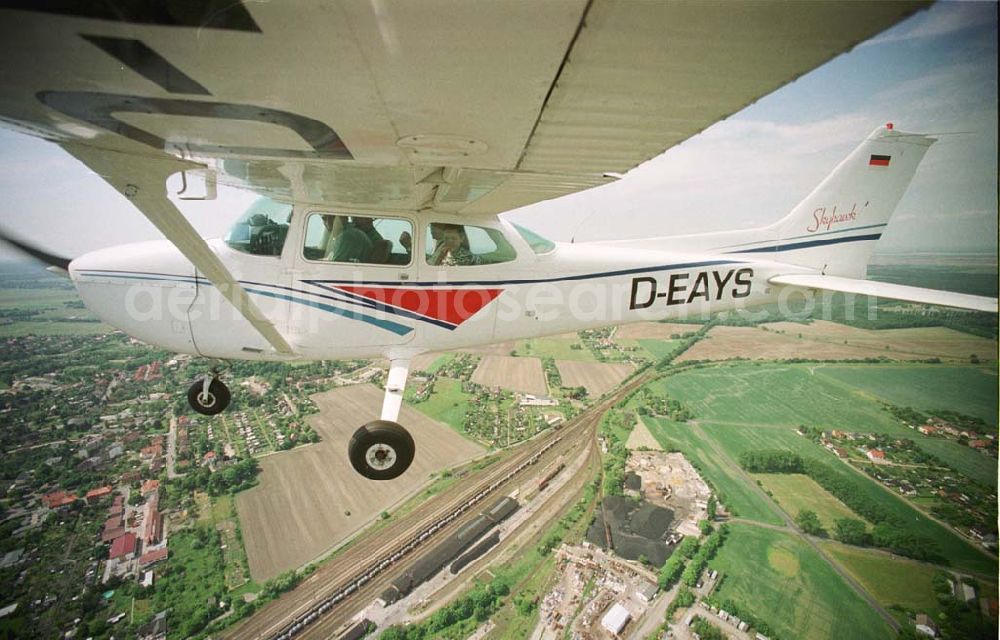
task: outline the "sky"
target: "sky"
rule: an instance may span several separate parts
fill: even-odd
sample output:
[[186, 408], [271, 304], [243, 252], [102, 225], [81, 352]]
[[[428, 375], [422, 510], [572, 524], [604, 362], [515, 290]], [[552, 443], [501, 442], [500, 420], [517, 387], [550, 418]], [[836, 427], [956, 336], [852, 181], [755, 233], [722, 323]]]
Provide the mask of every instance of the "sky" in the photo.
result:
[[[940, 134], [921, 165], [877, 248], [883, 256], [918, 253], [997, 253], [997, 4], [993, 2], [940, 2], [635, 169], [614, 184], [516, 210], [505, 215], [556, 240], [611, 240], [760, 226], [784, 216], [875, 128], [891, 121], [901, 131]], [[0, 129], [0, 227], [61, 256], [72, 257], [101, 247], [161, 237], [154, 227], [120, 195], [55, 145]], [[205, 237], [219, 236], [256, 196], [221, 187], [217, 201], [180, 203], [180, 209]], [[13, 250], [0, 246], [0, 260], [17, 256]]]

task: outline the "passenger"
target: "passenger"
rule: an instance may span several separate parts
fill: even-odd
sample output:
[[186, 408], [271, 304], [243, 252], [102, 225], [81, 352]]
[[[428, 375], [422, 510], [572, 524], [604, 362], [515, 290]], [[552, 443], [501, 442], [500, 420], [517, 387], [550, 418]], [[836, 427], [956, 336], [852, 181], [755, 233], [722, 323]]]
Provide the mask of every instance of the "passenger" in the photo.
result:
[[403, 248], [407, 256], [412, 255], [412, 238], [411, 234], [407, 231], [403, 231], [399, 237], [399, 243]]
[[346, 216], [325, 216], [324, 221], [330, 233], [332, 244], [325, 259], [335, 262], [351, 262], [358, 263], [367, 261], [372, 251], [372, 243], [364, 233], [349, 222]]
[[[481, 257], [472, 253], [468, 247], [468, 239], [461, 225], [440, 225], [440, 238], [437, 243], [435, 250], [428, 260], [431, 265], [442, 266], [463, 266], [484, 264]], [[434, 224], [432, 224], [432, 237], [434, 232]]]
[[352, 224], [366, 235], [373, 246], [383, 239], [381, 235], [374, 227], [374, 219], [369, 217], [353, 216], [352, 219]]

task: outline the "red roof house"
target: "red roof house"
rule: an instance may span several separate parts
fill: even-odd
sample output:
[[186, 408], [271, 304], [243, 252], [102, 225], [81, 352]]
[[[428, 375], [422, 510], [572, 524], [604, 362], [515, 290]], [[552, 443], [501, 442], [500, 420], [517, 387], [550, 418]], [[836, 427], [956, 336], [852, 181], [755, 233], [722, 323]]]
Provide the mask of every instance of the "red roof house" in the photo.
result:
[[113, 541], [109, 553], [109, 559], [124, 558], [131, 557], [136, 552], [137, 538], [134, 533], [129, 532], [120, 536]]
[[77, 499], [77, 496], [62, 490], [58, 490], [44, 495], [41, 500], [45, 506], [50, 509], [56, 509], [67, 506], [74, 503]]
[[88, 491], [85, 496], [87, 503], [92, 503], [112, 493], [112, 486], [102, 486]]
[[155, 492], [158, 492], [159, 486], [159, 481], [155, 479], [151, 479], [145, 481], [142, 486], [141, 491], [142, 495], [144, 495]]
[[153, 550], [146, 553], [139, 557], [138, 563], [140, 568], [144, 568], [168, 558], [168, 549], [165, 547], [162, 548]]
[[143, 448], [140, 451], [140, 457], [143, 459], [150, 459], [159, 457], [163, 455], [163, 447], [159, 444], [154, 444]]
[[871, 449], [866, 453], [869, 460], [875, 463], [885, 463], [885, 454], [883, 451], [876, 449]]

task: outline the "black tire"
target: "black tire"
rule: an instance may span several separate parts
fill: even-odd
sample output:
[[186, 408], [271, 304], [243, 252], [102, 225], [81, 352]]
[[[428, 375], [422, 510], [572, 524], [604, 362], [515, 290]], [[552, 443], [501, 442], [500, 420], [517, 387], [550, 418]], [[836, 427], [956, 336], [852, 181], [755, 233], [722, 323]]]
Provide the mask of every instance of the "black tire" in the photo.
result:
[[213, 379], [209, 385], [208, 398], [201, 398], [204, 386], [202, 381], [197, 381], [189, 388], [188, 399], [190, 406], [197, 412], [204, 415], [215, 415], [225, 410], [230, 403], [231, 395], [227, 386], [218, 379]]
[[360, 427], [353, 435], [349, 444], [349, 459], [355, 470], [366, 478], [373, 480], [391, 480], [403, 474], [414, 460], [415, 446], [412, 436], [399, 424], [389, 421], [377, 420]]

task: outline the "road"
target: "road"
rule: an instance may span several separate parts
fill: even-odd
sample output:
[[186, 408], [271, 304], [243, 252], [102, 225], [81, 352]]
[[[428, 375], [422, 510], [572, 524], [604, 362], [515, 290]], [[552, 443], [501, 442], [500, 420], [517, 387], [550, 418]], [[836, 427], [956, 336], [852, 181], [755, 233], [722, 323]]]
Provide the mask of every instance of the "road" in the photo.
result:
[[[744, 471], [742, 467], [725, 452], [712, 438], [708, 437], [700, 425], [692, 422], [690, 428], [696, 432], [703, 442], [707, 443], [720, 461], [727, 465], [743, 480], [744, 484], [752, 489], [766, 502], [775, 506], [785, 522], [785, 527], [801, 539], [818, 553], [858, 596], [862, 598], [897, 633], [900, 629], [900, 624], [882, 605], [833, 558], [818, 544], [816, 540], [799, 529], [789, 514], [775, 504], [763, 489]], [[759, 523], [753, 523], [767, 528], [782, 529], [781, 527]]]
[[169, 423], [169, 429], [167, 438], [166, 467], [167, 475], [168, 479], [174, 479], [181, 476], [175, 472], [176, 450], [177, 428], [177, 420], [176, 416], [171, 416]]

